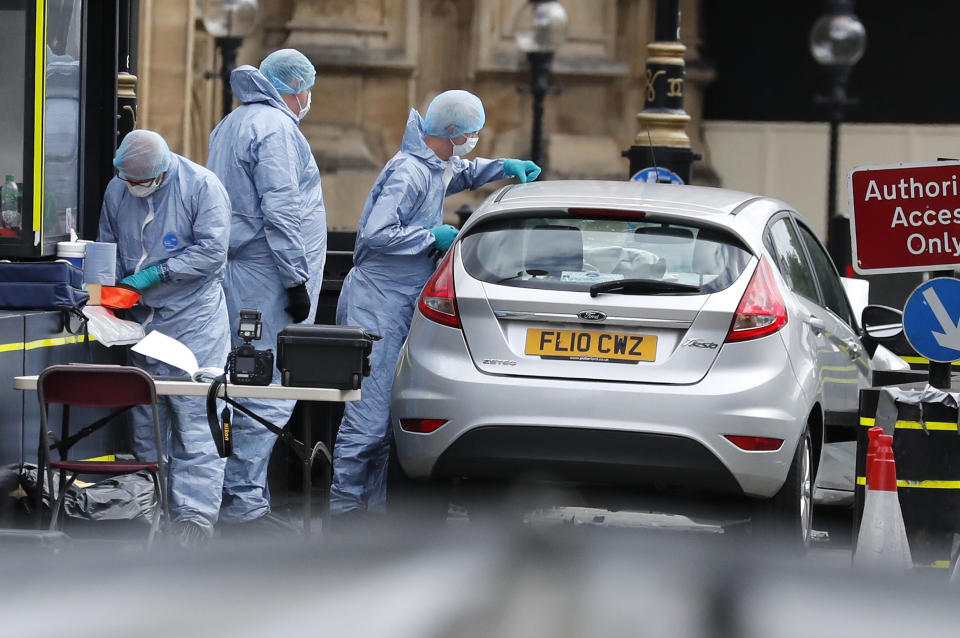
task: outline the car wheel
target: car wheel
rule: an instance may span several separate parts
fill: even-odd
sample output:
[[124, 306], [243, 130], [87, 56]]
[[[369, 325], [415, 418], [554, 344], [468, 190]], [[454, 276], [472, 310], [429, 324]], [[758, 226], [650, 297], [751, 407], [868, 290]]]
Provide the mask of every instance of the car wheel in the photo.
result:
[[804, 554], [808, 549], [812, 533], [813, 451], [811, 436], [808, 427], [800, 437], [785, 483], [773, 498], [758, 503], [753, 522], [754, 530], [782, 544], [787, 551], [794, 554]]

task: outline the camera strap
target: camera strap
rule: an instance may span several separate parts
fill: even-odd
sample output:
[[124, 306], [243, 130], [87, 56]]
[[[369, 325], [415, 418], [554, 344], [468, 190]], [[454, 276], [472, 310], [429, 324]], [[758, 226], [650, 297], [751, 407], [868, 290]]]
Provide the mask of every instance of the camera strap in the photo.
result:
[[206, 406], [207, 418], [212, 437], [221, 458], [226, 458], [232, 455], [233, 450], [231, 420], [231, 412], [229, 406], [225, 405], [220, 415], [217, 415], [216, 404], [217, 396], [221, 387], [223, 387], [224, 399], [228, 399], [227, 390], [227, 377], [226, 373], [217, 377], [211, 382], [207, 393]]

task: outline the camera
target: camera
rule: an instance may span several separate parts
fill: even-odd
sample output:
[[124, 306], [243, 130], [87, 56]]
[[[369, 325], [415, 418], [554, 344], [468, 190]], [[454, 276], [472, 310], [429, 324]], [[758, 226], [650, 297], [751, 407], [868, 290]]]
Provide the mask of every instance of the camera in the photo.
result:
[[252, 342], [261, 338], [262, 324], [260, 311], [253, 309], [241, 309], [237, 335], [243, 339], [244, 343], [234, 348], [227, 357], [227, 370], [232, 384], [241, 385], [269, 385], [272, 380], [274, 361], [274, 354], [271, 349], [261, 350], [256, 349]]

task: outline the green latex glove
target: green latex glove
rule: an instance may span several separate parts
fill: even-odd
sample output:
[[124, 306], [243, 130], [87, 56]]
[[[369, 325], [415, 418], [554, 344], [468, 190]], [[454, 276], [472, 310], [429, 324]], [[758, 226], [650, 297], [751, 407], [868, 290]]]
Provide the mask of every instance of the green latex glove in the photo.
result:
[[164, 273], [162, 265], [157, 264], [122, 279], [120, 283], [130, 285], [142, 291], [158, 283], [164, 281]]
[[433, 247], [442, 252], [448, 250], [458, 234], [458, 229], [448, 224], [445, 224], [440, 226], [428, 229], [435, 237]]
[[541, 172], [541, 168], [534, 162], [528, 160], [510, 159], [505, 159], [503, 165], [504, 173], [509, 177], [516, 177], [520, 182], [524, 183], [536, 180]]

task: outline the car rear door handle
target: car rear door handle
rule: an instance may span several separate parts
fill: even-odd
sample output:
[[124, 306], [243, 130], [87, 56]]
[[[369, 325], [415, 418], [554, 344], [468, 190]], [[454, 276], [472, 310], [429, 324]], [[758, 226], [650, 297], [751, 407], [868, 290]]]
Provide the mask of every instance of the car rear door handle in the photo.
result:
[[818, 334], [822, 333], [825, 330], [826, 326], [825, 322], [821, 319], [813, 315], [809, 315], [804, 321]]

